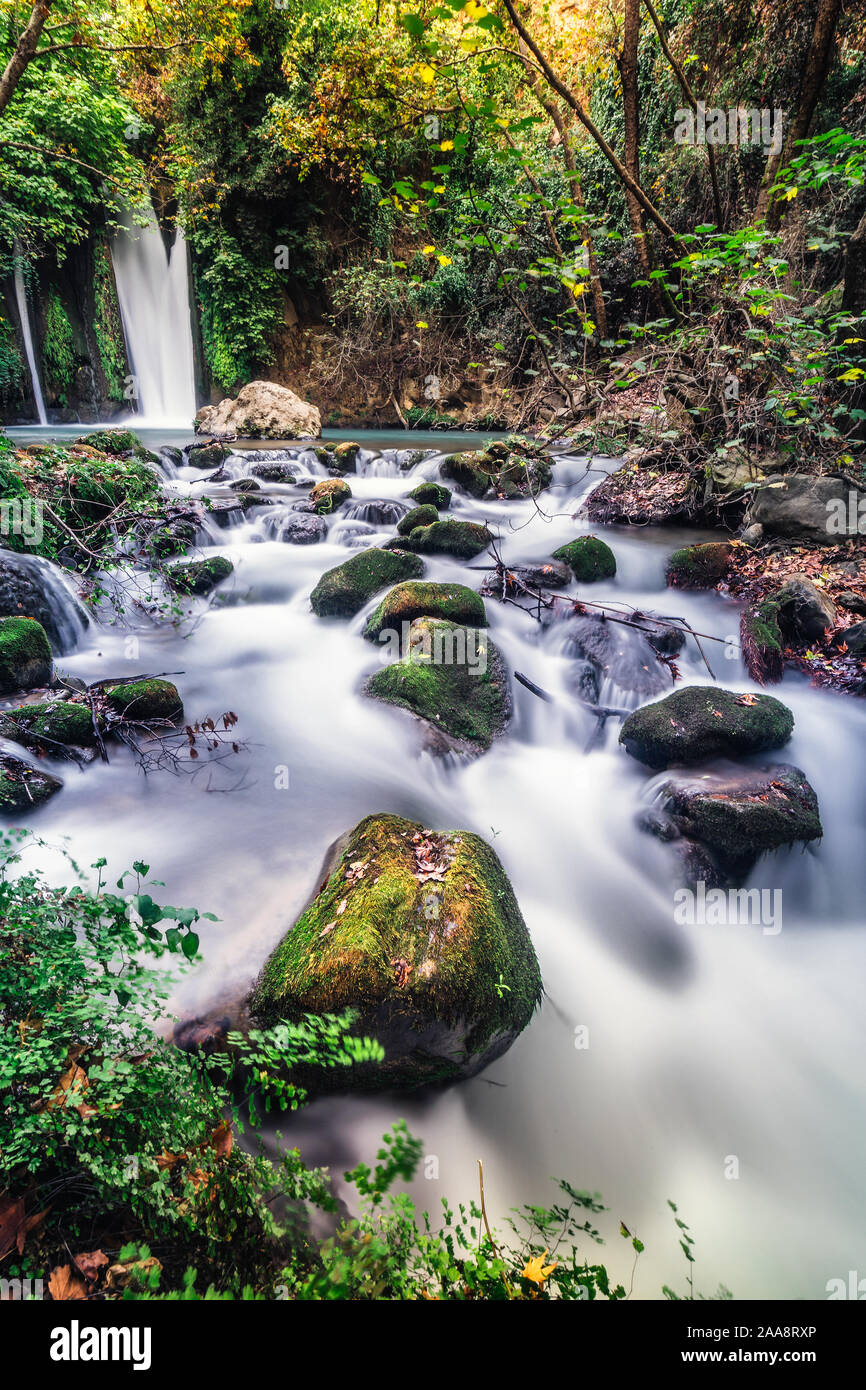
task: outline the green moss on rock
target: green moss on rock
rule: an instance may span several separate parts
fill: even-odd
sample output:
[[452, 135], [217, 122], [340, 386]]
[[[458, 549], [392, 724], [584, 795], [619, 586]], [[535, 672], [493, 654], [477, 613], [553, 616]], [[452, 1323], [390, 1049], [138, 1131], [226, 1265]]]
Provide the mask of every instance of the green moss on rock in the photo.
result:
[[699, 686], [680, 689], [663, 699], [634, 711], [624, 722], [619, 741], [633, 757], [653, 767], [662, 768], [674, 763], [693, 763], [719, 756], [737, 756], [779, 748], [789, 740], [794, 726], [793, 714], [782, 702], [768, 695], [741, 695], [713, 686]]
[[449, 508], [452, 496], [451, 490], [443, 485], [432, 482], [423, 482], [408, 493], [408, 497], [420, 505], [431, 505], [438, 511], [443, 511]]
[[711, 542], [678, 549], [671, 554], [666, 567], [666, 577], [668, 585], [686, 589], [705, 589], [714, 587], [727, 576], [732, 550], [731, 544], [727, 542]]
[[565, 544], [553, 552], [553, 558], [567, 563], [578, 580], [582, 582], [592, 582], [616, 576], [616, 562], [613, 552], [606, 543], [594, 536], [585, 536]]
[[484, 451], [478, 450], [449, 455], [442, 463], [442, 475], [451, 479], [471, 495], [479, 499], [488, 495], [508, 499], [535, 495], [549, 486], [552, 478], [552, 466], [549, 460], [540, 456], [528, 458], [512, 452], [504, 443], [496, 443]]
[[335, 846], [322, 888], [269, 959], [249, 1001], [253, 1012], [267, 1021], [355, 1009], [359, 1012], [358, 1031], [377, 1037], [386, 1049], [385, 1061], [348, 1069], [348, 1083], [367, 1087], [416, 1086], [472, 1074], [505, 1051], [530, 1020], [542, 994], [541, 977], [529, 935], [509, 883], [493, 850], [479, 837], [464, 831], [435, 832], [396, 815], [379, 814], [367, 817]]
[[176, 687], [170, 682], [155, 677], [128, 683], [120, 683], [106, 688], [106, 695], [109, 704], [115, 712], [130, 720], [137, 721], [156, 719], [179, 719], [183, 714], [183, 705]]
[[357, 458], [362, 446], [355, 442], [345, 441], [337, 445], [332, 451], [328, 464], [343, 473], [356, 471]]
[[743, 769], [732, 775], [712, 775], [690, 780], [679, 777], [661, 788], [666, 810], [682, 833], [708, 846], [724, 867], [734, 867], [736, 877], [747, 871], [759, 854], [795, 843], [813, 841], [823, 835], [816, 794], [801, 770], [790, 765], [779, 764], [763, 769]]
[[412, 509], [401, 518], [397, 525], [397, 531], [400, 536], [408, 536], [413, 529], [430, 525], [438, 521], [439, 517], [437, 509], [432, 504], [423, 504]]
[[342, 479], [338, 478], [321, 481], [314, 486], [310, 494], [310, 502], [316, 512], [321, 515], [329, 514], [333, 512], [346, 501], [352, 497], [351, 487]]
[[364, 630], [364, 637], [374, 641], [386, 630], [402, 631], [402, 622], [410, 623], [416, 618], [425, 616], [436, 617], [452, 622], [473, 627], [488, 626], [484, 602], [477, 593], [463, 585], [429, 582], [401, 582], [385, 596], [371, 615]]
[[474, 522], [458, 521], [450, 518], [422, 527], [417, 527], [404, 539], [407, 547], [418, 553], [438, 553], [454, 555], [460, 558], [472, 558], [487, 548], [495, 538], [487, 527]]
[[760, 684], [777, 683], [782, 679], [784, 669], [783, 640], [779, 622], [779, 603], [770, 598], [746, 607], [741, 615], [740, 624], [740, 640], [743, 659], [750, 676]]
[[167, 567], [166, 572], [169, 584], [179, 593], [201, 596], [209, 593], [233, 572], [233, 563], [223, 556], [213, 556], [197, 561], [173, 564]]
[[401, 659], [375, 673], [366, 683], [365, 694], [408, 710], [456, 740], [465, 740], [481, 749], [489, 748], [494, 738], [504, 731], [511, 713], [511, 701], [506, 666], [499, 650], [483, 631], [439, 619], [424, 617], [413, 620], [409, 632], [408, 650]]
[[319, 616], [353, 617], [377, 591], [390, 584], [423, 574], [424, 566], [417, 556], [403, 552], [372, 548], [353, 555], [349, 560], [323, 573], [311, 594], [311, 604], [314, 612]]
[[0, 619], [0, 695], [47, 684], [51, 677], [53, 663], [50, 645], [44, 629], [40, 623], [31, 618], [10, 616]]
[[93, 746], [95, 739], [90, 706], [67, 701], [39, 702], [14, 708], [0, 713], [0, 736], [30, 747], [42, 738], [65, 745]]
[[32, 811], [42, 804], [63, 787], [62, 781], [58, 778], [8, 755], [0, 754], [0, 814], [6, 815]]

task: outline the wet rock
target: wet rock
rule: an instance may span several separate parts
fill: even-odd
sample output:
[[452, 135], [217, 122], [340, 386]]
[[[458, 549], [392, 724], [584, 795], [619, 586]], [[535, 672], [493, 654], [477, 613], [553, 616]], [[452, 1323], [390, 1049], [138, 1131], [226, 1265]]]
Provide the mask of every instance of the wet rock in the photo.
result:
[[403, 502], [395, 499], [379, 498], [351, 502], [346, 505], [344, 515], [346, 519], [357, 520], [379, 527], [394, 525], [404, 518], [408, 510]]
[[9, 755], [0, 753], [0, 815], [18, 814], [36, 809], [62, 788], [63, 784], [60, 779]]
[[316, 514], [304, 514], [293, 510], [267, 518], [268, 531], [274, 539], [293, 544], [313, 544], [323, 541], [327, 534], [327, 525], [324, 519]]
[[525, 593], [524, 585], [533, 590], [550, 588], [554, 589], [567, 587], [574, 579], [570, 566], [561, 561], [551, 560], [546, 562], [522, 564], [508, 567], [502, 572], [493, 571], [483, 579], [480, 589], [481, 596], [499, 598], [520, 596]]
[[195, 417], [195, 432], [214, 435], [247, 438], [292, 439], [302, 437], [318, 437], [321, 432], [321, 419], [317, 408], [301, 399], [290, 389], [275, 383], [258, 380], [249, 383], [240, 390], [236, 399], [225, 398], [219, 405], [202, 407]]
[[300, 470], [298, 465], [279, 461], [253, 463], [249, 470], [253, 477], [266, 482], [292, 484]]
[[476, 523], [446, 519], [421, 527], [417, 527], [403, 540], [407, 548], [419, 553], [437, 553], [453, 555], [462, 558], [472, 558], [487, 548], [495, 539], [491, 531], [485, 526]]
[[687, 589], [705, 589], [712, 588], [727, 576], [732, 550], [729, 542], [711, 542], [686, 547], [672, 552], [666, 568], [666, 579], [669, 586]]
[[791, 576], [773, 597], [778, 610], [778, 622], [784, 636], [799, 642], [809, 642], [819, 640], [829, 628], [835, 626], [837, 619], [835, 606], [828, 596], [803, 574]]
[[26, 747], [38, 747], [40, 740], [79, 747], [92, 747], [96, 741], [90, 705], [60, 700], [51, 702], [42, 701], [20, 706], [0, 712], [0, 737], [19, 743]]
[[224, 444], [214, 441], [203, 444], [195, 444], [188, 446], [185, 452], [187, 465], [199, 468], [217, 468], [229, 457], [229, 451]]
[[51, 678], [53, 666], [51, 650], [45, 630], [39, 622], [31, 618], [10, 616], [0, 619], [0, 694], [47, 685]]
[[[436, 618], [420, 617], [412, 621], [408, 635], [408, 649], [399, 660], [375, 673], [365, 684], [365, 694], [410, 711], [456, 740], [464, 741], [477, 751], [489, 748], [493, 739], [503, 733], [511, 714], [511, 701], [506, 667], [500, 652], [484, 631]], [[400, 646], [400, 637], [395, 634], [395, 646]]]
[[223, 556], [214, 556], [197, 561], [173, 564], [167, 567], [166, 573], [169, 585], [177, 592], [189, 595], [202, 596], [207, 595], [233, 572], [233, 563]]
[[754, 523], [745, 527], [740, 536], [742, 543], [751, 548], [757, 547], [764, 540], [764, 527], [759, 523]]
[[782, 702], [768, 695], [741, 695], [713, 686], [691, 686], [675, 691], [664, 699], [632, 712], [624, 722], [619, 741], [634, 758], [653, 767], [662, 768], [674, 763], [693, 763], [719, 756], [745, 755], [779, 748], [789, 740], [794, 726], [793, 714]]
[[656, 694], [670, 687], [673, 678], [667, 666], [660, 662], [658, 653], [645, 634], [638, 629], [610, 621], [603, 616], [588, 614], [569, 619], [568, 633], [572, 649], [595, 666], [601, 679], [609, 680], [622, 692], [641, 698]]
[[176, 720], [183, 716], [183, 705], [177, 689], [171, 682], [158, 678], [147, 678], [137, 681], [104, 685], [107, 701], [112, 710], [127, 720], [142, 721], [157, 719]]
[[439, 512], [449, 508], [452, 495], [451, 490], [444, 486], [433, 482], [423, 482], [409, 492], [408, 497], [419, 505], [432, 505]]
[[511, 452], [507, 446], [493, 444], [485, 451], [473, 451], [451, 455], [444, 460], [441, 468], [442, 476], [451, 479], [472, 496], [479, 499], [487, 496], [512, 499], [536, 495], [549, 486], [552, 478], [552, 464], [548, 459], [540, 457], [527, 458]]
[[464, 831], [436, 832], [398, 816], [379, 814], [364, 819], [336, 844], [324, 868], [322, 887], [267, 962], [249, 1001], [252, 1011], [266, 1022], [355, 1009], [360, 1013], [355, 1031], [379, 1039], [386, 1053], [383, 1061], [366, 1063], [341, 1071], [340, 1081], [353, 1088], [417, 1087], [473, 1075], [506, 1050], [531, 1019], [543, 993], [540, 974], [530, 939], [510, 885], [493, 850], [477, 836]]
[[673, 778], [660, 789], [666, 811], [682, 834], [708, 847], [725, 873], [734, 880], [746, 875], [760, 854], [796, 843], [807, 843], [823, 836], [816, 795], [801, 769], [783, 763], [760, 769], [742, 768]]
[[345, 441], [335, 446], [331, 452], [329, 465], [342, 473], [356, 471], [357, 458], [361, 450], [360, 444], [353, 442]]
[[377, 591], [388, 585], [424, 574], [424, 565], [417, 556], [401, 552], [370, 548], [324, 573], [311, 593], [311, 606], [318, 616], [350, 617], [355, 615]]
[[477, 593], [465, 586], [457, 584], [412, 581], [399, 584], [386, 595], [369, 618], [363, 634], [369, 640], [378, 640], [385, 630], [402, 633], [402, 623], [411, 623], [417, 617], [434, 617], [469, 627], [486, 627], [487, 619], [483, 601]]
[[256, 493], [261, 491], [261, 483], [255, 477], [243, 477], [232, 482], [232, 490], [237, 493]]
[[[43, 627], [54, 650], [59, 653], [65, 651], [64, 636], [56, 610], [57, 599], [47, 562], [36, 557], [18, 560], [4, 557], [0, 551], [0, 617], [34, 618]], [[81, 614], [82, 621], [87, 624], [86, 615]]]
[[631, 616], [635, 622], [645, 625], [647, 629], [645, 635], [648, 642], [660, 656], [674, 656], [682, 650], [686, 641], [686, 631], [681, 627], [665, 619], [660, 615], [635, 611]]
[[849, 654], [861, 658], [866, 657], [866, 622], [861, 622], [850, 627], [839, 634], [839, 641], [846, 644]]
[[314, 511], [321, 515], [329, 514], [333, 512], [352, 496], [351, 489], [347, 483], [341, 479], [330, 479], [330, 480], [318, 482], [310, 492], [310, 505]]
[[836, 600], [837, 604], [848, 611], [866, 616], [866, 595], [850, 590], [844, 590], [836, 594]]
[[431, 525], [439, 520], [438, 512], [434, 506], [429, 504], [423, 504], [412, 509], [400, 518], [397, 525], [397, 531], [400, 536], [408, 536], [414, 528]]
[[593, 582], [612, 577], [616, 574], [616, 560], [608, 544], [593, 536], [585, 536], [577, 539], [558, 548], [553, 554], [554, 559], [567, 563], [576, 578], [582, 582]]
[[[753, 493], [747, 518], [750, 523], [759, 523], [772, 534], [799, 540], [810, 540], [829, 545], [836, 545], [847, 532], [849, 513], [861, 514], [866, 511], [866, 493], [854, 491], [843, 479], [791, 473], [775, 478]], [[854, 506], [848, 494], [853, 494]]]

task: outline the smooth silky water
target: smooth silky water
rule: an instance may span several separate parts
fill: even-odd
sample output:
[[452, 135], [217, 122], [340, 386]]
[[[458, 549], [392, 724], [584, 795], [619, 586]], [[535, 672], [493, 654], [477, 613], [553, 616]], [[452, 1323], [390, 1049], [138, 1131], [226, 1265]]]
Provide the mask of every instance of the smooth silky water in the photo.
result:
[[[783, 890], [783, 929], [771, 936], [756, 926], [677, 926], [671, 852], [634, 824], [656, 785], [651, 775], [617, 746], [619, 720], [608, 721], [603, 742], [590, 748], [597, 721], [578, 704], [563, 623], [541, 627], [519, 609], [487, 599], [490, 632], [508, 662], [554, 697], [547, 704], [513, 681], [514, 717], [506, 736], [474, 762], [419, 753], [418, 729], [405, 714], [362, 698], [359, 684], [386, 656], [360, 636], [369, 607], [350, 622], [315, 618], [308, 594], [322, 572], [394, 531], [363, 520], [364, 502], [399, 501], [424, 478], [437, 477], [441, 454], [403, 474], [383, 449], [461, 446], [467, 436], [344, 433], [365, 445], [350, 508], [330, 518], [327, 541], [303, 547], [269, 539], [266, 510], [204, 537], [236, 566], [211, 605], [191, 600], [185, 626], [158, 630], [133, 615], [128, 626], [90, 626], [60, 667], [86, 680], [144, 672], [176, 672], [188, 719], [235, 710], [243, 753], [193, 775], [141, 774], [125, 749], [83, 771], [57, 766], [66, 788], [34, 818], [33, 829], [86, 865], [103, 854], [118, 871], [143, 858], [164, 882], [163, 900], [217, 913], [221, 921], [201, 925], [202, 960], [179, 985], [174, 1003], [183, 1016], [202, 1014], [241, 993], [309, 897], [329, 843], [369, 812], [394, 811], [436, 828], [468, 828], [493, 843], [512, 882], [544, 972], [546, 1002], [511, 1050], [479, 1077], [427, 1096], [328, 1097], [280, 1123], [287, 1142], [335, 1174], [373, 1156], [383, 1129], [404, 1116], [438, 1162], [438, 1179], [417, 1178], [412, 1191], [423, 1208], [477, 1194], [476, 1158], [484, 1159], [487, 1209], [499, 1219], [514, 1205], [554, 1201], [553, 1176], [601, 1193], [612, 1210], [606, 1259], [627, 1284], [631, 1261], [616, 1232], [619, 1218], [644, 1241], [634, 1296], [660, 1297], [662, 1281], [684, 1291], [686, 1272], [666, 1198], [674, 1199], [696, 1238], [695, 1287], [710, 1295], [722, 1280], [737, 1297], [819, 1298], [861, 1258], [866, 1145], [862, 1113], [866, 934], [863, 930], [866, 712], [861, 701], [815, 690], [791, 673], [777, 691], [797, 717], [792, 743], [771, 758], [801, 766], [818, 792], [825, 834], [820, 844], [761, 859], [748, 885]], [[619, 565], [616, 579], [581, 588], [581, 597], [683, 617], [697, 630], [725, 640], [702, 644], [720, 685], [752, 690], [737, 651], [738, 607], [720, 596], [666, 590], [663, 565], [669, 552], [697, 534], [680, 530], [604, 528]], [[560, 543], [594, 529], [573, 514], [612, 462], [562, 457], [541, 504], [476, 502], [455, 493], [451, 515], [490, 524], [509, 563], [546, 558]], [[427, 556], [427, 577], [479, 585], [484, 555], [469, 563]], [[165, 485], [179, 496], [227, 491], [183, 467]], [[711, 680], [692, 639], [677, 660], [685, 684]], [[263, 485], [285, 507], [307, 495], [295, 486]], [[150, 448], [192, 436], [143, 430]], [[240, 449], [227, 466], [235, 478], [248, 470]], [[303, 471], [325, 475], [308, 451]], [[15, 431], [29, 441], [55, 431]]]

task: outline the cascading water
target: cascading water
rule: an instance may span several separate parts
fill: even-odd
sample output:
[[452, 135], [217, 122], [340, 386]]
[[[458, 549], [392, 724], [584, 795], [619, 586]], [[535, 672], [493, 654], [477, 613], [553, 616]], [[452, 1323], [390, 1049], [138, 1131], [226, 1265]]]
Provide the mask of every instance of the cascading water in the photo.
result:
[[37, 410], [40, 425], [48, 424], [44, 400], [32, 336], [27, 298], [22, 269], [22, 260], [19, 246], [16, 242], [14, 249], [14, 283], [16, 298], [26, 355], [31, 377], [33, 395]]
[[137, 392], [140, 425], [190, 428], [196, 411], [194, 361], [189, 296], [187, 247], [182, 229], [178, 226], [170, 252], [166, 246], [155, 215], [150, 208], [147, 227], [137, 227], [129, 216], [122, 220], [122, 228], [112, 241], [112, 256], [126, 344]]
[[[657, 781], [618, 747], [616, 719], [595, 739], [598, 724], [576, 697], [577, 666], [567, 621], [542, 625], [514, 606], [487, 599], [490, 633], [508, 663], [553, 697], [546, 703], [513, 682], [515, 713], [508, 734], [474, 762], [423, 755], [411, 720], [360, 695], [361, 680], [388, 656], [361, 636], [368, 609], [348, 621], [314, 617], [308, 595], [324, 570], [348, 558], [340, 528], [367, 524], [328, 516], [326, 538], [311, 545], [274, 539], [264, 518], [308, 499], [308, 489], [262, 486], [278, 505], [237, 514], [237, 524], [213, 539], [236, 567], [210, 607], [193, 603], [193, 631], [141, 630], [132, 656], [121, 626], [97, 628], [63, 668], [89, 681], [127, 671], [175, 672], [190, 718], [236, 710], [246, 752], [200, 777], [140, 776], [123, 750], [75, 778], [39, 814], [40, 835], [64, 834], [80, 863], [104, 855], [119, 869], [144, 856], [174, 902], [194, 905], [221, 918], [201, 929], [203, 960], [178, 988], [178, 1008], [197, 1014], [244, 990], [314, 889], [324, 850], [336, 837], [372, 811], [394, 811], [433, 827], [472, 829], [494, 846], [514, 887], [541, 964], [548, 996], [535, 1020], [506, 1055], [475, 1079], [423, 1097], [330, 1096], [280, 1124], [307, 1162], [327, 1164], [336, 1175], [375, 1154], [383, 1130], [404, 1116], [435, 1159], [411, 1190], [422, 1209], [471, 1196], [482, 1156], [491, 1221], [520, 1203], [556, 1201], [551, 1174], [602, 1193], [611, 1210], [645, 1241], [634, 1296], [659, 1298], [662, 1281], [682, 1289], [683, 1264], [666, 1199], [673, 1198], [698, 1240], [696, 1287], [710, 1295], [723, 1280], [738, 1297], [824, 1298], [826, 1281], [858, 1266], [866, 1140], [862, 1124], [864, 858], [866, 709], [863, 702], [812, 688], [790, 672], [778, 693], [796, 715], [794, 737], [779, 759], [801, 766], [818, 792], [825, 834], [821, 844], [760, 860], [748, 884], [783, 888], [785, 928], [775, 936], [750, 927], [682, 927], [673, 920], [671, 849], [640, 830], [636, 819], [658, 792]], [[704, 643], [721, 686], [754, 691], [737, 651], [738, 609], [719, 595], [666, 589], [663, 569], [670, 551], [694, 538], [684, 530], [610, 528], [618, 573], [580, 596], [680, 617], [723, 642]], [[449, 515], [490, 524], [507, 565], [545, 561], [556, 547], [589, 529], [574, 518], [591, 483], [584, 460], [562, 457], [542, 504], [453, 498]], [[442, 454], [405, 471], [368, 467], [349, 478], [354, 502], [398, 501], [438, 471]], [[483, 555], [467, 565], [446, 556], [425, 557], [428, 579], [479, 586]], [[676, 659], [685, 684], [711, 683], [692, 640]], [[166, 486], [177, 497], [196, 496], [202, 473], [184, 466]], [[229, 482], [209, 485], [215, 499], [231, 493]], [[192, 831], [207, 822], [206, 845]]]
[[74, 652], [84, 638], [90, 622], [88, 615], [65, 572], [46, 559], [36, 555], [0, 548], [0, 600], [3, 604], [2, 613], [14, 612], [19, 607], [42, 623], [48, 633], [54, 656]]

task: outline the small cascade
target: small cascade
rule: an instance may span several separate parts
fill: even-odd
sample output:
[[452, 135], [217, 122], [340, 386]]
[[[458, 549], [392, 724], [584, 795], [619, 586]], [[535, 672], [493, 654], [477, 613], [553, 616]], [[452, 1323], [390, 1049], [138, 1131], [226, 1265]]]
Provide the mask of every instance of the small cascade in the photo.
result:
[[19, 245], [15, 242], [14, 249], [15, 262], [14, 283], [17, 304], [27, 360], [31, 377], [32, 389], [40, 426], [48, 423], [32, 336], [28, 305], [22, 270], [22, 259]]
[[188, 255], [183, 231], [179, 226], [169, 252], [152, 208], [146, 228], [136, 227], [130, 217], [121, 220], [122, 228], [112, 241], [112, 256], [128, 356], [137, 387], [140, 424], [190, 428], [196, 411], [194, 362], [188, 282]]
[[380, 498], [349, 501], [341, 508], [341, 517], [347, 521], [361, 521], [377, 527], [396, 525], [403, 515], [407, 514], [410, 509], [407, 503], [395, 499]]
[[65, 655], [75, 650], [83, 640], [90, 621], [88, 614], [63, 570], [41, 556], [0, 549], [0, 613], [7, 616], [23, 610], [39, 621], [45, 629], [55, 655]]

